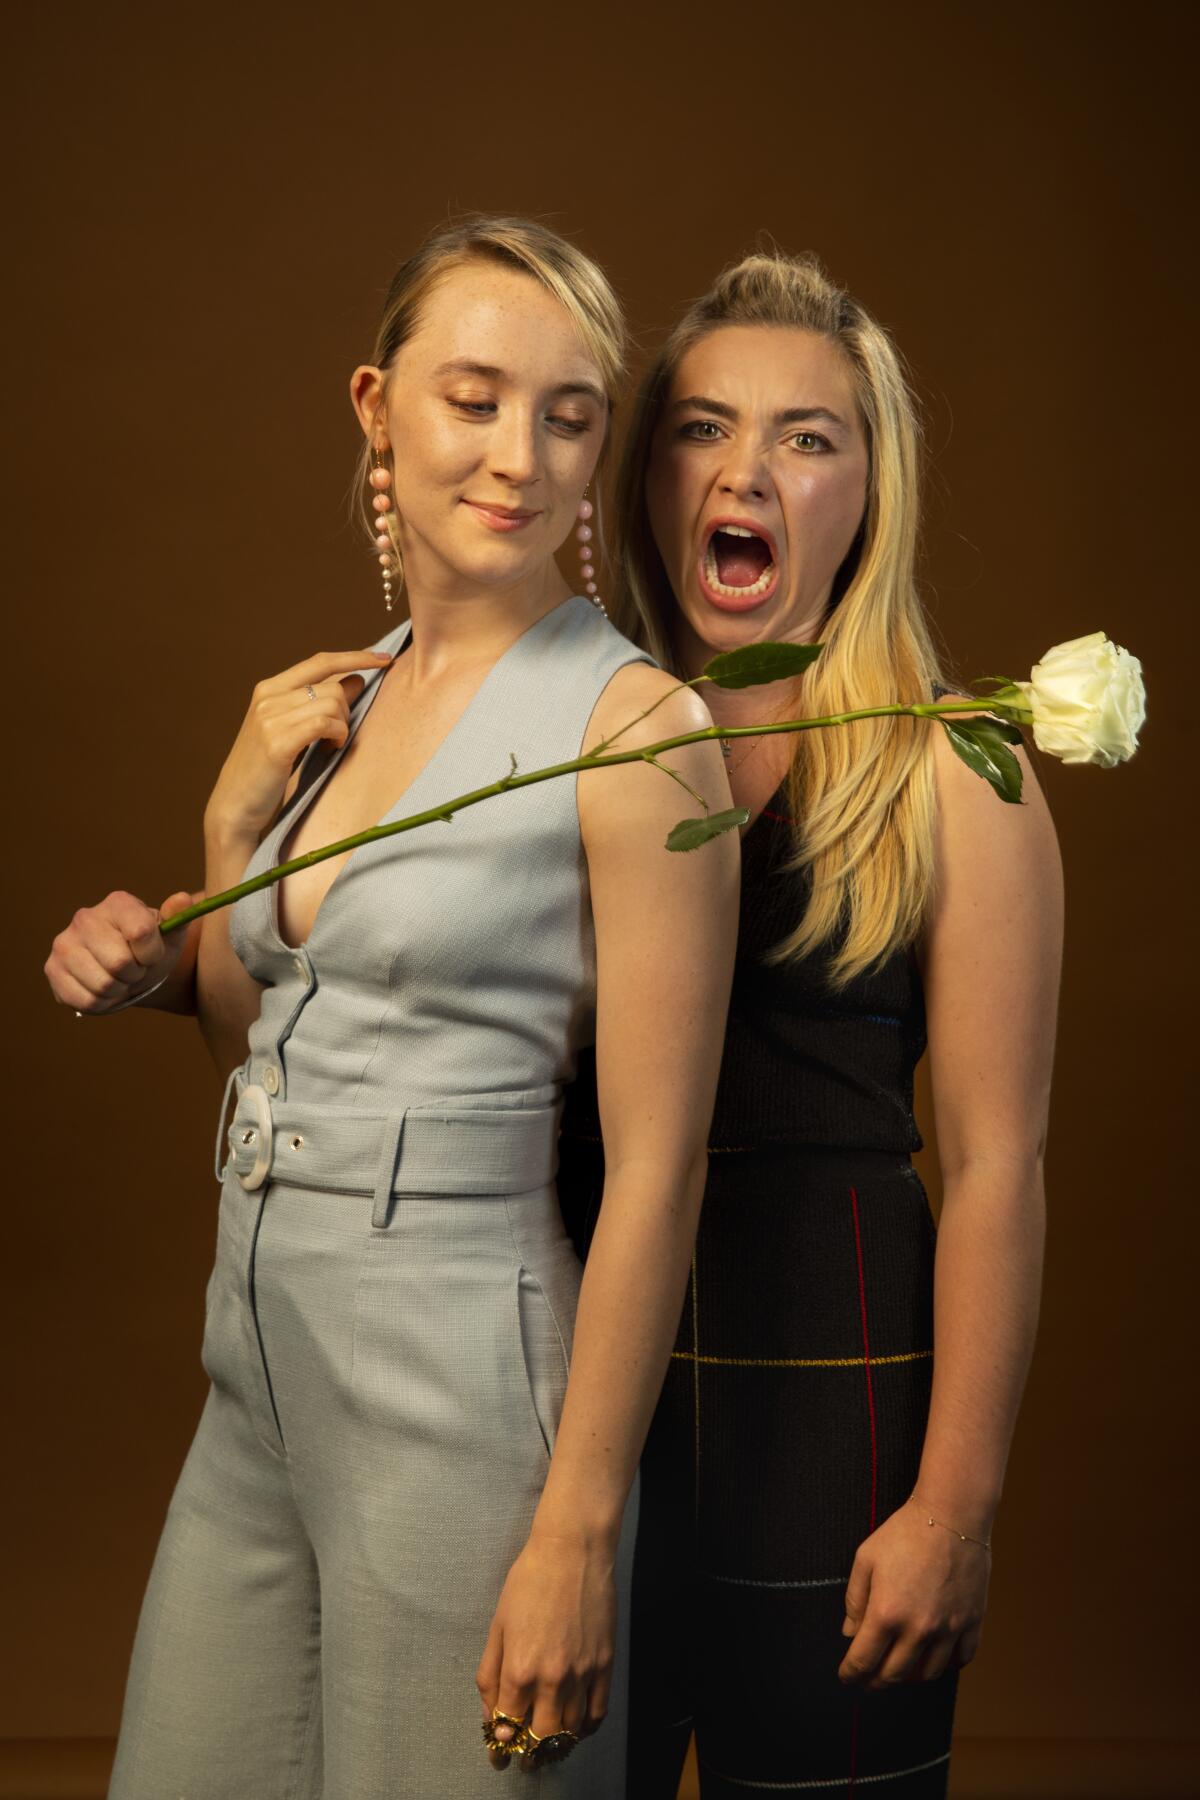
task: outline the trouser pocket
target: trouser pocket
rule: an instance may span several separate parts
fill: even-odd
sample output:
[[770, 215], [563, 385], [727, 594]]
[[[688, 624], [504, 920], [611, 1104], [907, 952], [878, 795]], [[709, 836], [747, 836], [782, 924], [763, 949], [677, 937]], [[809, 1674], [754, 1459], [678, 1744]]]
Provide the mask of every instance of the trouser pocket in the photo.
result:
[[523, 1265], [518, 1267], [516, 1277], [516, 1319], [521, 1362], [529, 1407], [548, 1459], [553, 1450], [567, 1385], [568, 1369], [566, 1351], [556, 1318], [539, 1279]]

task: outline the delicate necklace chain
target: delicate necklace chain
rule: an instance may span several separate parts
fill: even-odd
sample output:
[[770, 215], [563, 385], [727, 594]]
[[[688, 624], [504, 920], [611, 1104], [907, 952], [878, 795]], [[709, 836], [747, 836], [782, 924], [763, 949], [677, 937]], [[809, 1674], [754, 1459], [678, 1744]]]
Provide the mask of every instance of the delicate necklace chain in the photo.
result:
[[[721, 751], [726, 763], [726, 774], [730, 775], [745, 764], [761, 745], [763, 741], [763, 733], [754, 737], [750, 747], [736, 762], [732, 761], [734, 740], [722, 736], [719, 740]], [[795, 697], [791, 695], [777, 713], [772, 716], [769, 722], [776, 723], [784, 718]]]
[[722, 754], [726, 761], [726, 774], [730, 775], [745, 764], [761, 744], [763, 738], [759, 735], [752, 743], [750, 748], [735, 763], [731, 760], [733, 753], [733, 745], [730, 739], [723, 738], [719, 739]]

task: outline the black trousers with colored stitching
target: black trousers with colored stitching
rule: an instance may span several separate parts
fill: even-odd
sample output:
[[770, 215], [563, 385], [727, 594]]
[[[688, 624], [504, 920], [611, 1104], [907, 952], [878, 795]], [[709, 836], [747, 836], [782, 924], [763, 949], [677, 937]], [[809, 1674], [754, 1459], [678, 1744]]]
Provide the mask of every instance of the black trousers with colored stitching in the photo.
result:
[[[846, 1587], [857, 1548], [906, 1498], [916, 1483], [932, 1381], [934, 1223], [924, 1188], [906, 1156], [787, 1147], [712, 1153], [692, 1273], [675, 1348], [645, 1450], [632, 1606], [631, 1699], [627, 1800], [674, 1800], [690, 1736], [695, 1731], [703, 1800], [732, 1800], [759, 1792], [856, 1794], [861, 1783], [896, 1800], [942, 1800], [946, 1794], [958, 1671], [876, 1692], [841, 1682], [836, 1673], [850, 1642], [841, 1633]], [[596, 1140], [563, 1138], [558, 1190], [569, 1229], [585, 1254], [603, 1183], [602, 1153]]]

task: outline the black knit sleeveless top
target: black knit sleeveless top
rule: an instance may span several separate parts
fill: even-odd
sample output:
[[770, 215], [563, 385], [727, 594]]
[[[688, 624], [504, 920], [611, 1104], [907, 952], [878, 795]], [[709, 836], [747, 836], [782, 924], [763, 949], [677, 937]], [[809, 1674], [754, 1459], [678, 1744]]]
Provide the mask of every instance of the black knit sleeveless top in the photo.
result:
[[[923, 1147], [913, 1112], [913, 1074], [926, 1043], [924, 997], [914, 955], [900, 950], [838, 991], [827, 982], [831, 945], [800, 959], [767, 967], [763, 956], [793, 930], [807, 903], [810, 876], [784, 871], [793, 846], [784, 781], [743, 837], [739, 934], [725, 1045], [709, 1142], [715, 1150], [795, 1144], [908, 1153]], [[593, 1136], [599, 1131], [593, 1053], [587, 1053], [567, 1094], [562, 1130], [566, 1136]]]

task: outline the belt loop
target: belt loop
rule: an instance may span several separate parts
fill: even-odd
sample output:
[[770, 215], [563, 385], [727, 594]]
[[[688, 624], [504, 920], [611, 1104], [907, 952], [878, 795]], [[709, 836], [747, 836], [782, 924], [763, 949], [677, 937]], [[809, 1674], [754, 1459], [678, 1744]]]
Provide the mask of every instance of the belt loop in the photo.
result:
[[385, 1230], [389, 1222], [395, 1174], [407, 1111], [405, 1110], [383, 1122], [380, 1134], [380, 1155], [373, 1196], [372, 1227]]
[[222, 1184], [228, 1163], [222, 1164], [221, 1160], [225, 1121], [231, 1086], [239, 1076], [243, 1076], [243, 1082], [239, 1084], [239, 1096], [243, 1085], [246, 1066], [246, 1062], [231, 1069], [225, 1084], [218, 1120], [214, 1152], [214, 1171], [217, 1182]]

